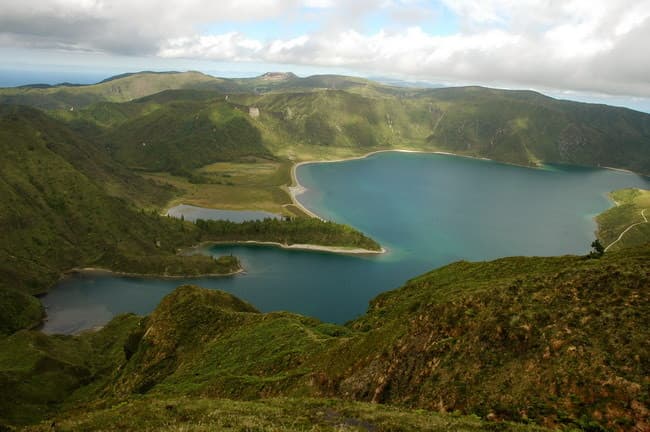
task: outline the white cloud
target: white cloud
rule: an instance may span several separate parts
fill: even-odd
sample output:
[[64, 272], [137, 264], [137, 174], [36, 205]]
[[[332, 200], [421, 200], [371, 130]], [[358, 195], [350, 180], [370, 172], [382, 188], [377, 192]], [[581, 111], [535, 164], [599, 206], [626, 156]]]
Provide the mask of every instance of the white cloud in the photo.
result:
[[[231, 61], [245, 61], [343, 67], [376, 74], [399, 74], [421, 79], [470, 82], [533, 88], [549, 88], [642, 96], [650, 96], [650, 56], [646, 55], [650, 32], [650, 0], [439, 0], [457, 16], [460, 27], [453, 35], [439, 36], [428, 33], [440, 7], [421, 0], [235, 0], [138, 1], [62, 0], [40, 1], [0, 2], [0, 44], [101, 51], [124, 54], [156, 54], [161, 57]], [[256, 38], [237, 30], [214, 35], [201, 33], [200, 26], [217, 22], [236, 23], [275, 19], [282, 23], [294, 22], [307, 13], [321, 23], [320, 30], [286, 38], [270, 35]], [[386, 23], [382, 31], [364, 32], [364, 21], [379, 11], [395, 21]]]

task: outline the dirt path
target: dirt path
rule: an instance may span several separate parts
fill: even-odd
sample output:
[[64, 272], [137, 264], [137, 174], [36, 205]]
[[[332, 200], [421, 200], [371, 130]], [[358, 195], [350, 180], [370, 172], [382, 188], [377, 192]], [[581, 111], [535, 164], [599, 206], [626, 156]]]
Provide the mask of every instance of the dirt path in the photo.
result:
[[621, 233], [617, 239], [613, 242], [608, 245], [605, 249], [605, 252], [611, 247], [622, 239], [623, 237], [628, 231], [636, 226], [646, 223], [648, 223], [648, 219], [645, 215], [646, 208], [641, 211], [641, 214], [644, 220], [643, 222], [639, 222], [631, 225]]

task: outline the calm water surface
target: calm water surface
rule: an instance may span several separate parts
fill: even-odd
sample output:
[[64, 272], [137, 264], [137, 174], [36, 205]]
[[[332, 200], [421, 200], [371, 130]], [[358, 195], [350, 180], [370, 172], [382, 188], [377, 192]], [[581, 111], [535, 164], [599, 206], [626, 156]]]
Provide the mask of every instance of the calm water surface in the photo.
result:
[[185, 221], [190, 221], [194, 222], [198, 219], [209, 220], [225, 220], [233, 222], [240, 222], [254, 220], [261, 220], [269, 218], [279, 219], [281, 215], [263, 211], [244, 211], [226, 210], [203, 208], [185, 204], [181, 204], [171, 208], [167, 211], [167, 215], [178, 218], [183, 217]]
[[249, 301], [262, 311], [287, 310], [317, 317], [325, 321], [342, 323], [365, 312], [368, 301], [381, 292], [398, 287], [412, 277], [458, 259], [480, 260], [512, 255], [532, 255], [583, 254], [588, 250], [596, 227], [592, 217], [611, 206], [605, 193], [624, 187], [650, 188], [650, 180], [640, 176], [607, 170], [560, 166], [532, 169], [452, 156], [398, 153], [381, 153], [362, 160], [333, 163], [302, 165], [298, 170], [299, 181], [309, 190], [299, 197], [304, 205], [326, 218], [353, 225], [379, 241], [390, 252], [382, 256], [362, 257], [287, 250], [261, 246], [218, 246], [207, 248], [204, 252], [218, 255], [231, 253], [240, 257], [246, 270], [246, 274], [222, 278], [170, 280], [116, 277], [103, 274], [79, 274], [62, 281], [43, 300], [49, 317], [43, 331], [69, 333], [104, 324], [114, 315], [126, 312], [145, 314], [153, 310], [163, 296], [182, 283], [192, 283], [209, 288], [222, 289]]

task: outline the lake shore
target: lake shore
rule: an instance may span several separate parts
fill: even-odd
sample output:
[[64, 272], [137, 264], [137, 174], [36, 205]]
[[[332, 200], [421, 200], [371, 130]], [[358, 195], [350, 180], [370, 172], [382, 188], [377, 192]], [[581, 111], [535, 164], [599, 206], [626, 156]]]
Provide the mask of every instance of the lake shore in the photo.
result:
[[241, 267], [235, 271], [224, 273], [210, 273], [194, 275], [179, 275], [153, 274], [146, 274], [131, 272], [122, 272], [100, 267], [80, 267], [70, 269], [62, 273], [62, 278], [64, 278], [68, 275], [77, 273], [92, 274], [107, 274], [126, 277], [132, 277], [152, 279], [188, 279], [212, 277], [226, 277], [236, 275], [244, 272], [245, 271], [243, 267]]
[[186, 251], [194, 250], [211, 245], [249, 245], [272, 246], [288, 250], [299, 250], [306, 251], [323, 252], [339, 254], [360, 255], [372, 255], [383, 254], [388, 251], [383, 247], [379, 250], [371, 250], [362, 248], [335, 246], [329, 246], [309, 244], [292, 244], [290, 245], [277, 242], [271, 242], [248, 240], [250, 241], [207, 241], [183, 250]]

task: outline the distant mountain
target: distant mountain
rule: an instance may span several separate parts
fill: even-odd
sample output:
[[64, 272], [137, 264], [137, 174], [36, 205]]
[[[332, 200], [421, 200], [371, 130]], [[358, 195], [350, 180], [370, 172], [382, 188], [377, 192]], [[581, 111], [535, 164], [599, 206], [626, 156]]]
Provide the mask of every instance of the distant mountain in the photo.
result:
[[272, 81], [279, 81], [290, 80], [298, 78], [294, 73], [290, 72], [268, 72], [258, 77], [263, 80]]
[[[331, 75], [320, 75], [302, 78], [290, 73], [271, 72], [255, 78], [221, 79], [194, 72], [144, 73], [118, 75], [98, 84], [78, 87], [16, 88], [0, 89], [0, 101], [58, 110], [62, 118], [85, 119], [105, 128], [101, 131], [117, 156], [131, 165], [151, 169], [170, 169], [171, 165], [194, 168], [203, 160], [211, 161], [227, 159], [248, 153], [259, 155], [267, 150], [276, 156], [299, 158], [312, 147], [332, 150], [338, 148], [354, 153], [386, 148], [410, 148], [445, 151], [524, 165], [533, 165], [546, 162], [622, 168], [646, 174], [650, 173], [650, 115], [623, 108], [558, 100], [530, 91], [497, 90], [479, 87], [442, 88], [410, 88], [386, 85], [360, 78]], [[207, 118], [220, 110], [240, 125], [227, 132], [219, 129], [225, 125]], [[158, 143], [155, 154], [147, 155], [142, 145], [149, 138]], [[177, 151], [181, 142], [191, 144], [194, 150], [185, 156]], [[247, 121], [249, 107], [262, 114]], [[161, 94], [152, 99], [147, 98], [166, 90], [178, 91]], [[119, 123], [121, 130], [107, 130]], [[109, 106], [105, 102], [130, 103]], [[247, 144], [234, 143], [243, 139]]]
[[93, 103], [105, 101], [122, 102], [128, 101], [146, 96], [170, 89], [204, 89], [228, 91], [237, 90], [228, 81], [213, 77], [197, 72], [170, 73], [152, 72], [140, 72], [142, 73], [125, 74], [112, 77], [97, 84], [76, 86], [61, 85], [44, 88], [22, 87], [0, 89], [0, 103], [17, 104], [27, 105], [43, 109], [77, 109], [85, 107]]

